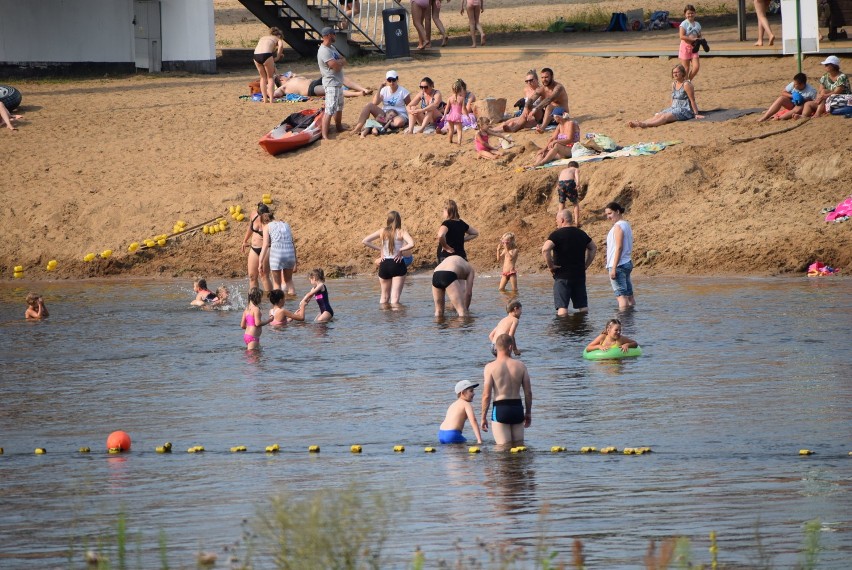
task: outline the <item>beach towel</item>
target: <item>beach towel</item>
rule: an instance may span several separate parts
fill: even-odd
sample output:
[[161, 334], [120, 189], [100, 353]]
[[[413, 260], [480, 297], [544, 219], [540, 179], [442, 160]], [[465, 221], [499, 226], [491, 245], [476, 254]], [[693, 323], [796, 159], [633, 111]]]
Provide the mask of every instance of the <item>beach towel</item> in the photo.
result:
[[571, 160], [579, 163], [590, 162], [594, 162], [613, 158], [635, 156], [647, 156], [655, 154], [670, 146], [679, 144], [683, 141], [666, 141], [664, 142], [647, 142], [634, 144], [609, 153], [603, 153], [586, 156], [574, 157], [556, 160], [537, 167], [526, 167], [525, 170], [540, 169], [560, 166], [565, 168]]
[[715, 122], [721, 122], [738, 118], [748, 115], [763, 112], [764, 108], [733, 109], [720, 108], [701, 111], [705, 118], [702, 121]]

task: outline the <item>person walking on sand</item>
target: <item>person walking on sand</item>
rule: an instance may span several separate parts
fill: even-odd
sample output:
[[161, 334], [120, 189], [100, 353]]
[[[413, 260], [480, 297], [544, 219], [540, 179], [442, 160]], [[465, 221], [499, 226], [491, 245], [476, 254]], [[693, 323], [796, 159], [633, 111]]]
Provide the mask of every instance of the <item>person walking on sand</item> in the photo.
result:
[[525, 107], [530, 110], [530, 114], [537, 116], [539, 111], [543, 111], [541, 122], [536, 127], [537, 132], [542, 133], [552, 120], [552, 113], [558, 108], [563, 109], [563, 120], [570, 121], [568, 93], [564, 86], [554, 80], [554, 71], [549, 68], [543, 68], [540, 75], [542, 84], [534, 91], [534, 97], [527, 98]]
[[253, 54], [253, 60], [260, 76], [260, 88], [263, 102], [272, 103], [275, 89], [274, 76], [276, 75], [275, 62], [281, 59], [283, 55], [284, 46], [283, 35], [282, 31], [276, 27], [269, 28], [269, 33], [259, 39]]
[[530, 377], [527, 368], [522, 362], [512, 359], [511, 352], [513, 345], [512, 337], [507, 334], [498, 335], [495, 343], [497, 352], [495, 360], [485, 365], [481, 411], [482, 415], [481, 427], [483, 432], [488, 432], [488, 410], [493, 398], [492, 421], [492, 435], [496, 444], [522, 444], [524, 440], [524, 430], [531, 425], [532, 394]]
[[633, 235], [631, 226], [627, 221], [622, 219], [624, 208], [618, 202], [610, 202], [605, 208], [605, 216], [614, 223], [607, 237], [607, 249], [606, 268], [609, 274], [612, 287], [618, 300], [619, 310], [625, 310], [635, 306], [635, 301], [632, 283], [630, 278], [633, 267], [631, 258], [633, 246]]
[[470, 34], [473, 48], [477, 47], [476, 42], [476, 33], [478, 32], [480, 36], [480, 45], [484, 46], [486, 42], [484, 31], [480, 19], [481, 15], [484, 11], [485, 0], [461, 0], [462, 4], [460, 12], [463, 15], [467, 11], [469, 22]]
[[432, 278], [432, 289], [435, 308], [435, 317], [443, 318], [445, 311], [445, 294], [460, 317], [468, 317], [475, 275], [474, 268], [463, 258], [458, 255], [451, 255], [436, 266]]
[[346, 58], [342, 56], [333, 44], [336, 38], [335, 30], [331, 27], [326, 27], [321, 30], [322, 42], [317, 53], [317, 61], [323, 79], [322, 83], [325, 90], [325, 113], [322, 118], [321, 129], [321, 135], [324, 140], [328, 140], [329, 127], [333, 115], [335, 122], [335, 127], [338, 133], [342, 132], [345, 128], [342, 123], [342, 112], [344, 103], [343, 92], [343, 69], [347, 63]]
[[542, 246], [542, 254], [546, 263], [554, 278], [553, 295], [557, 315], [561, 317], [569, 315], [569, 304], [573, 303], [574, 310], [582, 314], [588, 311], [588, 305], [586, 285], [586, 271], [595, 258], [597, 248], [593, 240], [583, 231], [576, 227], [571, 211], [562, 209], [556, 215], [556, 222], [558, 229], [551, 233]]

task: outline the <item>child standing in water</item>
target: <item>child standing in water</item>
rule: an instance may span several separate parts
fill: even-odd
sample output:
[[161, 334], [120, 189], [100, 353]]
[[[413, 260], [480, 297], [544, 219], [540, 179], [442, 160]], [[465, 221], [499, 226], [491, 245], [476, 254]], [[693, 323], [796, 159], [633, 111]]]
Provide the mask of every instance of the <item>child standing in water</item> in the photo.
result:
[[25, 313], [25, 320], [40, 320], [49, 317], [49, 313], [44, 303], [43, 298], [38, 294], [33, 292], [29, 292], [26, 298], [26, 303], [28, 306]]
[[285, 295], [282, 289], [274, 289], [269, 294], [270, 303], [274, 306], [270, 309], [271, 325], [276, 326], [284, 325], [293, 320], [304, 321], [305, 306], [304, 302], [300, 303], [299, 309], [294, 313], [284, 308], [285, 300]]
[[604, 331], [593, 340], [586, 348], [587, 353], [596, 350], [606, 351], [616, 346], [620, 347], [621, 351], [626, 353], [631, 348], [636, 348], [639, 346], [636, 341], [622, 335], [622, 322], [618, 319], [612, 319], [607, 322]]
[[509, 140], [499, 132], [490, 128], [488, 118], [482, 117], [477, 120], [478, 128], [474, 141], [478, 156], [482, 158], [493, 160], [503, 155], [502, 148], [492, 146], [489, 142], [489, 134], [502, 139]]
[[502, 262], [502, 274], [498, 289], [501, 292], [505, 292], [507, 283], [511, 284], [512, 291], [516, 294], [518, 290], [517, 281], [517, 273], [515, 267], [518, 257], [519, 251], [515, 242], [515, 237], [513, 233], [509, 232], [503, 235], [497, 249], [497, 263]]
[[467, 380], [463, 380], [456, 383], [455, 390], [458, 399], [448, 407], [446, 416], [439, 429], [438, 438], [441, 444], [463, 443], [467, 441], [462, 432], [466, 420], [469, 420], [473, 428], [477, 443], [482, 444], [480, 429], [471, 402], [474, 396], [474, 389], [480, 384]]
[[454, 134], [457, 130], [459, 139], [457, 144], [462, 145], [463, 133], [462, 116], [467, 94], [465, 81], [457, 78], [452, 87], [452, 94], [447, 101], [446, 110], [444, 118], [449, 138], [450, 144], [453, 144]]
[[248, 350], [256, 350], [260, 348], [259, 342], [261, 334], [261, 327], [270, 323], [272, 319], [262, 320], [261, 316], [260, 305], [262, 298], [262, 291], [258, 288], [252, 288], [248, 295], [248, 304], [242, 316], [241, 324], [241, 328], [245, 330], [244, 341]]
[[579, 172], [579, 164], [575, 161], [570, 161], [565, 169], [560, 172], [557, 183], [557, 187], [560, 211], [566, 209], [566, 202], [572, 203], [575, 222], [578, 228], [580, 225], [579, 188], [580, 183]]
[[333, 319], [334, 313], [329, 301], [328, 292], [325, 282], [324, 270], [318, 268], [311, 271], [309, 275], [309, 280], [313, 288], [305, 295], [301, 302], [302, 307], [308, 303], [311, 298], [315, 298], [319, 307], [320, 312], [313, 322], [325, 323]]
[[495, 357], [497, 354], [495, 343], [497, 338], [504, 334], [509, 335], [512, 340], [512, 350], [516, 356], [520, 356], [521, 352], [517, 347], [515, 340], [515, 334], [518, 326], [522, 311], [522, 306], [519, 300], [514, 299], [507, 304], [506, 308], [507, 316], [503, 318], [491, 332], [488, 337], [492, 344], [491, 351]]

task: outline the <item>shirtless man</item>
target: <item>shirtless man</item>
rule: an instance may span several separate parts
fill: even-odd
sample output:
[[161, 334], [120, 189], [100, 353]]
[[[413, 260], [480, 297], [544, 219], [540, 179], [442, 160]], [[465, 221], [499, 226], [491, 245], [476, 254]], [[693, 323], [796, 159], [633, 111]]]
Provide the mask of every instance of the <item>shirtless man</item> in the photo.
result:
[[451, 255], [438, 264], [434, 271], [432, 281], [432, 288], [436, 317], [443, 317], [445, 310], [445, 294], [460, 317], [468, 316], [470, 306], [475, 275], [474, 269], [465, 259], [458, 255]]
[[[513, 345], [512, 337], [507, 334], [501, 334], [496, 340], [497, 358], [485, 366], [481, 409], [482, 413], [481, 427], [483, 432], [488, 432], [488, 411], [493, 395], [494, 405], [492, 416], [492, 434], [496, 444], [522, 444], [524, 439], [524, 429], [531, 424], [532, 395], [530, 378], [526, 367], [522, 362], [512, 359], [511, 352]], [[521, 390], [524, 396], [521, 401]]]
[[532, 69], [527, 72], [525, 80], [524, 99], [525, 103], [520, 116], [512, 118], [502, 125], [503, 131], [513, 133], [522, 129], [535, 127], [543, 117], [544, 111], [531, 112], [531, 110], [526, 106], [537, 98], [536, 91], [540, 86], [536, 70]]
[[[322, 77], [312, 81], [303, 76], [298, 76], [287, 73], [274, 76], [275, 84], [278, 86], [273, 95], [276, 98], [282, 98], [289, 94], [293, 94], [310, 97], [312, 96], [321, 97], [325, 97], [325, 90], [322, 84]], [[349, 79], [344, 76], [344, 85], [349, 88], [343, 91], [343, 97], [352, 97], [372, 94], [372, 90], [363, 87], [354, 81]]]
[[528, 97], [526, 101], [526, 107], [535, 113], [543, 110], [543, 116], [540, 123], [536, 127], [537, 132], [541, 133], [550, 123], [553, 110], [560, 106], [564, 111], [564, 116], [565, 120], [569, 120], [569, 106], [568, 95], [563, 85], [553, 80], [553, 71], [549, 68], [543, 68], [541, 71], [541, 86], [536, 89], [533, 97]]

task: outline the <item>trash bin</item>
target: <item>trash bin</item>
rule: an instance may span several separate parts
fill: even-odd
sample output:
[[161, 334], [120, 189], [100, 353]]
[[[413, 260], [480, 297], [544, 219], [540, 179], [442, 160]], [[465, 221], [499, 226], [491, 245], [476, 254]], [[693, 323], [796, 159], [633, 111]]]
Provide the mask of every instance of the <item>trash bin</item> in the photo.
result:
[[390, 8], [382, 10], [385, 49], [386, 59], [406, 57], [410, 57], [410, 51], [408, 39], [407, 10], [404, 8]]

